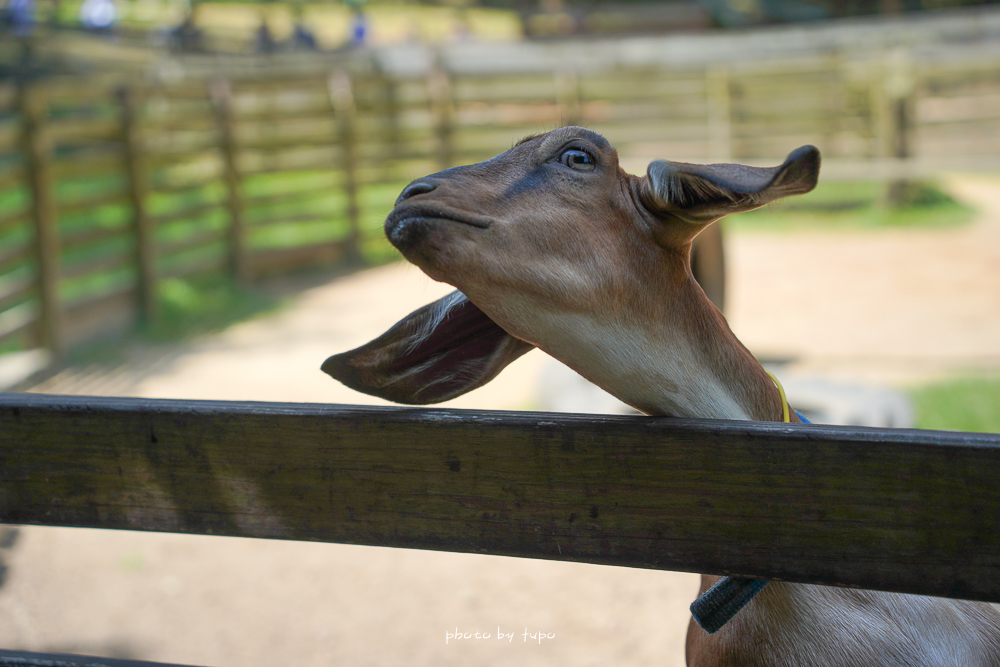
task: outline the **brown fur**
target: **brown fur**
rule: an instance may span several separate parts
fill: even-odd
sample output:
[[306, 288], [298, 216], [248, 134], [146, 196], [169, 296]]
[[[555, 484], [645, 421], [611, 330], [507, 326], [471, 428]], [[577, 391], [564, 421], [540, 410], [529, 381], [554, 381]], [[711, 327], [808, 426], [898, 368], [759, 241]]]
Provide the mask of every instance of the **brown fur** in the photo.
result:
[[[688, 165], [656, 161], [643, 179], [621, 171], [616, 153], [604, 138], [581, 128], [565, 128], [522, 141], [502, 155], [479, 164], [447, 170], [416, 181], [405, 190], [385, 225], [389, 239], [430, 277], [452, 284], [468, 297], [462, 316], [497, 342], [492, 353], [468, 352], [468, 337], [447, 316], [461, 294], [416, 312], [370, 345], [330, 358], [323, 369], [358, 388], [404, 402], [426, 402], [420, 383], [447, 386], [447, 397], [479, 386], [531, 345], [541, 348], [625, 402], [650, 415], [780, 421], [782, 408], [778, 390], [693, 279], [689, 259], [692, 240], [704, 227], [728, 213], [754, 208], [777, 198], [810, 190], [820, 169], [818, 152], [809, 147], [797, 150], [780, 168], [758, 169], [736, 165]], [[924, 597], [773, 582], [717, 634], [708, 635], [693, 623], [688, 634], [687, 657], [690, 667], [1000, 667], [1000, 616], [989, 605]], [[405, 350], [406, 365], [438, 375], [428, 379], [400, 368], [398, 348]], [[593, 160], [593, 169], [580, 168], [567, 151], [585, 151]], [[443, 349], [464, 350], [455, 364]], [[704, 576], [704, 591], [716, 578]]]

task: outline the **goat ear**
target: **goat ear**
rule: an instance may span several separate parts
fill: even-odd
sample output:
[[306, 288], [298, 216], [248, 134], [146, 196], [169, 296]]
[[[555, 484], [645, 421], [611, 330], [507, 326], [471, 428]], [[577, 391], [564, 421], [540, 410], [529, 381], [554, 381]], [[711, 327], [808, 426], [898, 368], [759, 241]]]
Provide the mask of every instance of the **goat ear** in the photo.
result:
[[781, 166], [770, 168], [753, 167], [736, 164], [697, 165], [659, 160], [652, 162], [647, 169], [646, 192], [650, 206], [657, 212], [669, 214], [693, 223], [706, 224], [728, 214], [752, 210], [783, 197], [807, 193], [815, 187], [820, 169], [820, 153], [815, 147], [806, 145], [792, 152]]
[[356, 349], [332, 356], [323, 363], [322, 370], [352, 389], [395, 402], [416, 405], [441, 402], [459, 396], [488, 382], [510, 363], [534, 347], [508, 334], [460, 292], [457, 291], [412, 313], [374, 340]]

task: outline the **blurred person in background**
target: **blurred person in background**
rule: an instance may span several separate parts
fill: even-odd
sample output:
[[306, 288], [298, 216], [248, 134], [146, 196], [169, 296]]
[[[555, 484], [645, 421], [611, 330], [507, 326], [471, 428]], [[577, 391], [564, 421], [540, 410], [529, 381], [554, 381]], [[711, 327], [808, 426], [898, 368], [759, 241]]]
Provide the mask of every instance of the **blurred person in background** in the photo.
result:
[[80, 7], [79, 14], [79, 19], [84, 28], [91, 31], [109, 33], [118, 19], [118, 12], [113, 0], [84, 0]]
[[0, 13], [0, 26], [5, 32], [9, 31], [18, 36], [26, 36], [32, 33], [35, 21], [35, 5], [34, 0], [10, 0]]
[[368, 31], [367, 19], [363, 11], [365, 0], [345, 0], [345, 4], [353, 11], [353, 17], [350, 26], [350, 31], [349, 42], [351, 46], [362, 46], [367, 43]]

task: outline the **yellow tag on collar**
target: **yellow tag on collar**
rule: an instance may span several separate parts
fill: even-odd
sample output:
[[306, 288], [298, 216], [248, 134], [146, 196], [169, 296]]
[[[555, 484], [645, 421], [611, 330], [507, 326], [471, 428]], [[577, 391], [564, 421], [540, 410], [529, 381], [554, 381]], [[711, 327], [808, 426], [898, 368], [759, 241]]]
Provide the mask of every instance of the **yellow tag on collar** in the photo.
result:
[[782, 403], [782, 417], [784, 423], [790, 423], [790, 409], [783, 387], [776, 377], [771, 373], [765, 370], [765, 371], [777, 387]]

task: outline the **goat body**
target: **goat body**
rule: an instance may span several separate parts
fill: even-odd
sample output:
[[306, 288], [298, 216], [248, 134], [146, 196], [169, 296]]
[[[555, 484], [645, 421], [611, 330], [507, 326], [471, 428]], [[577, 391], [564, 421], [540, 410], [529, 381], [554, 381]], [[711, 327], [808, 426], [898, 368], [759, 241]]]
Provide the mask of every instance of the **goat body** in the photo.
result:
[[[619, 167], [617, 153], [603, 137], [581, 127], [567, 127], [522, 141], [507, 152], [482, 163], [449, 169], [415, 181], [404, 189], [384, 226], [390, 242], [430, 277], [453, 285], [459, 290], [412, 313], [371, 343], [327, 359], [322, 370], [355, 389], [400, 403], [423, 404], [445, 401], [486, 383], [512, 361], [536, 346], [647, 415], [768, 421], [781, 421], [782, 404], [777, 388], [702, 291], [689, 269], [691, 244], [700, 231], [726, 214], [754, 209], [782, 197], [809, 192], [817, 183], [819, 151], [809, 145], [794, 151], [782, 165], [768, 169], [734, 165], [694, 165], [657, 160], [651, 163], [644, 178], [628, 174]], [[690, 667], [1000, 666], [1000, 614], [985, 604], [915, 596], [773, 582], [722, 630], [710, 636], [693, 623], [688, 632], [687, 659]], [[715, 580], [705, 575], [703, 591]]]

